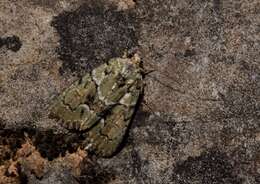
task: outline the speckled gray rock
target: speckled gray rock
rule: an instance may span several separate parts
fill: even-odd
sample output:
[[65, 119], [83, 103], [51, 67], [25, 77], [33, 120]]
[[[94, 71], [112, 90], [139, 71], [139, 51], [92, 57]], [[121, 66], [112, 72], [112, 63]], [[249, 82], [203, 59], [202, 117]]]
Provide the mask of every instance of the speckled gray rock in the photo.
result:
[[43, 178], [40, 180], [38, 180], [34, 178], [33, 179], [31, 178], [28, 183], [31, 184], [55, 184], [53, 183], [60, 184], [77, 184], [79, 183], [76, 179], [70, 172], [71, 171], [59, 169], [52, 169], [54, 170], [50, 170], [48, 174]]
[[[143, 62], [144, 69], [156, 70], [145, 77], [144, 99], [141, 103], [121, 151], [111, 159], [98, 159], [99, 171], [106, 173], [107, 183], [171, 183], [175, 184], [202, 183], [226, 183], [230, 184], [245, 183], [256, 184], [260, 182], [260, 160], [259, 156], [260, 146], [260, 76], [259, 6], [259, 0], [246, 1], [242, 0], [179, 1], [171, 0], [138, 0], [132, 8], [118, 13], [116, 8], [109, 8], [104, 1], [104, 7], [100, 12], [109, 11], [109, 20], [96, 13], [96, 7], [102, 7], [96, 4], [82, 5], [82, 1], [58, 1], [52, 5], [38, 1], [23, 1], [16, 2], [5, 0], [0, 2], [1, 19], [0, 24], [0, 34], [2, 38], [17, 36], [21, 42], [21, 48], [16, 52], [7, 48], [6, 43], [0, 46], [0, 107], [1, 127], [35, 127], [39, 130], [52, 130], [55, 134], [48, 134], [47, 143], [52, 135], [59, 135], [54, 140], [63, 140], [69, 132], [57, 126], [55, 122], [45, 117], [47, 108], [55, 96], [77, 79], [77, 72], [81, 75], [85, 69], [100, 63], [100, 59], [111, 55], [120, 57], [122, 45], [129, 43], [127, 49], [139, 51]], [[90, 49], [91, 56], [97, 63], [88, 64], [89, 60], [79, 48], [89, 40], [88, 26], [98, 25], [100, 22], [106, 25], [104, 33], [113, 35], [106, 43], [102, 42], [102, 31], [94, 34]], [[83, 22], [74, 34], [67, 34], [76, 27], [72, 23], [66, 29], [60, 21], [70, 20], [71, 16]], [[82, 56], [82, 60], [78, 61], [79, 66], [61, 57], [61, 52], [71, 50], [68, 57], [76, 60]], [[116, 38], [120, 48], [110, 49], [109, 42]], [[82, 18], [81, 11], [92, 9], [94, 13]], [[123, 15], [119, 29], [113, 24]], [[66, 43], [63, 51], [57, 43]], [[74, 141], [81, 138], [71, 136]], [[41, 143], [41, 151], [46, 146]], [[56, 24], [51, 26], [53, 19]], [[128, 23], [122, 24], [122, 19]], [[111, 53], [114, 49], [119, 52]], [[117, 37], [121, 32], [123, 36]], [[119, 2], [124, 0], [112, 1]]]

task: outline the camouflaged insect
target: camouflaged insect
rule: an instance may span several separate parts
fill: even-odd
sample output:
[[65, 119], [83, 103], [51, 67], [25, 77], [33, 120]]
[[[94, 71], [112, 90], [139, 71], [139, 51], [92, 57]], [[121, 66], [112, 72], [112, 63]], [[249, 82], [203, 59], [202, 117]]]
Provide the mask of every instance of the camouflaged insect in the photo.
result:
[[87, 151], [91, 151], [100, 156], [107, 157], [113, 155], [122, 141], [132, 117], [139, 97], [143, 89], [142, 77], [140, 63], [140, 59], [137, 54], [130, 58], [116, 58], [109, 60], [109, 62], [98, 67], [91, 72], [86, 74], [81, 80], [75, 82], [58, 97], [52, 106], [50, 113], [51, 117], [57, 118], [69, 129], [75, 129], [81, 132], [85, 138], [83, 145]]

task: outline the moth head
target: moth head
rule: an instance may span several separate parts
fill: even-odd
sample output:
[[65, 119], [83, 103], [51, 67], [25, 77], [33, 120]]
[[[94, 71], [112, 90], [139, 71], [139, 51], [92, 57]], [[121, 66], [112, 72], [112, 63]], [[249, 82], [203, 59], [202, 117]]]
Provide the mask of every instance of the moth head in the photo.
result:
[[141, 64], [141, 60], [139, 55], [138, 54], [134, 54], [130, 60], [131, 64], [134, 65], [134, 66], [139, 68]]
[[126, 78], [133, 78], [135, 80], [141, 77], [141, 69], [142, 71], [141, 64], [141, 60], [138, 54], [134, 54], [131, 58], [125, 58], [121, 60], [122, 62], [122, 67], [123, 65], [121, 72], [120, 72], [123, 77]]
[[138, 51], [133, 50], [135, 51], [125, 51], [122, 57], [123, 59], [128, 60], [128, 64], [135, 66], [137, 68], [141, 67], [141, 59], [138, 53], [136, 52]]

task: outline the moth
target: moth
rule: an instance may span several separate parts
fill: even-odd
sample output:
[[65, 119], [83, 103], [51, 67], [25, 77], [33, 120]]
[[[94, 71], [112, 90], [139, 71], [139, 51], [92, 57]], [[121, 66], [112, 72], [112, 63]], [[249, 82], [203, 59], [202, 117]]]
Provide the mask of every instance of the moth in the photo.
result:
[[94, 69], [92, 72], [88, 73], [79, 80], [74, 83], [58, 96], [50, 108], [50, 117], [55, 118], [61, 122], [67, 129], [79, 131], [85, 138], [82, 144], [85, 149], [102, 157], [110, 157], [116, 152], [123, 139], [133, 115], [140, 95], [143, 91], [143, 82], [142, 69], [140, 65], [140, 57], [136, 54], [131, 58], [123, 57], [110, 59], [108, 62]]

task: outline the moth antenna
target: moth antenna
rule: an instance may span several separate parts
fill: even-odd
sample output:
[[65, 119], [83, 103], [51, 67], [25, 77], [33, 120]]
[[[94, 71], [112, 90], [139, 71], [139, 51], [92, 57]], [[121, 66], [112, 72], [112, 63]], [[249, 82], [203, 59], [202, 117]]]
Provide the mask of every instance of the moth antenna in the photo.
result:
[[[144, 74], [145, 77], [146, 75], [151, 78], [155, 80], [154, 81], [158, 82], [158, 83], [167, 88], [171, 89], [173, 91], [183, 95], [186, 94], [190, 96], [193, 100], [210, 101], [221, 101], [221, 99], [207, 98], [205, 98], [197, 97], [190, 93], [188, 93], [179, 89], [175, 88], [168, 84], [166, 84], [159, 80], [158, 78], [148, 75], [149, 74], [153, 72], [158, 72], [158, 70], [152, 70], [149, 72]], [[178, 84], [179, 85], [181, 85], [181, 83], [174, 79], [166, 73], [167, 74], [161, 73], [159, 74], [163, 76], [164, 76], [172, 80]]]
[[142, 69], [142, 71], [141, 71], [145, 78], [145, 76], [146, 76], [150, 77], [160, 84], [163, 85], [163, 86], [168, 88], [171, 89], [171, 90], [181, 94], [185, 94], [185, 91], [180, 90], [175, 88], [170, 85], [166, 84], [162, 82], [157, 78], [149, 75], [150, 74], [154, 72], [159, 72], [159, 74], [164, 76], [172, 80], [178, 84], [179, 85], [181, 85], [180, 82], [179, 82], [171, 77], [168, 73], [166, 74], [162, 73], [161, 71], [161, 74], [158, 70], [154, 69], [155, 67], [151, 64], [149, 62], [148, 66], [149, 64], [152, 69]]
[[171, 86], [162, 82], [158, 79], [156, 77], [148, 76], [152, 78], [157, 82], [165, 87], [166, 87], [172, 90], [173, 91], [174, 91], [181, 94], [185, 94], [185, 92], [181, 90], [174, 88]]
[[157, 112], [153, 112], [155, 111], [149, 106], [151, 105], [147, 104], [147, 103], [144, 99], [143, 104], [146, 105], [147, 108], [158, 118], [163, 121], [164, 121], [160, 116], [155, 113]]
[[150, 63], [145, 64], [148, 65], [149, 65], [150, 68], [153, 68], [148, 70], [149, 72], [151, 69], [152, 72], [147, 73], [149, 74], [153, 72], [157, 72], [161, 75], [166, 77], [172, 80], [180, 85], [182, 84], [171, 76], [170, 75], [168, 72], [161, 72], [157, 69], [156, 68], [158, 67], [156, 67]]
[[144, 77], [150, 74], [151, 73], [155, 72], [156, 70], [153, 69], [151, 70], [142, 69], [141, 72]]

